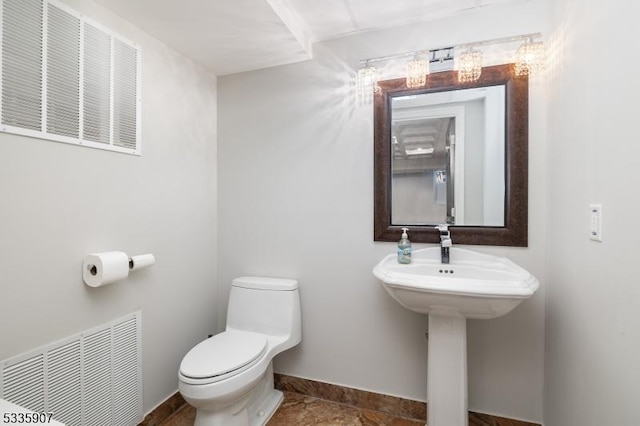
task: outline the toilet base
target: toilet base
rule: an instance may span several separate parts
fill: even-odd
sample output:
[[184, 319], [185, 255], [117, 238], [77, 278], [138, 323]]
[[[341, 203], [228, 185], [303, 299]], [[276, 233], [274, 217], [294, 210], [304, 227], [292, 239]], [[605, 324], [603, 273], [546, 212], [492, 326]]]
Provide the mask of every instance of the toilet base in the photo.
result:
[[284, 396], [282, 392], [274, 388], [274, 379], [272, 363], [270, 363], [268, 369], [255, 388], [247, 396], [242, 398], [231, 406], [221, 410], [209, 411], [203, 408], [197, 408], [196, 417], [194, 426], [264, 426], [269, 420], [283, 401]]
[[249, 416], [249, 426], [262, 426], [267, 423], [281, 404], [284, 398], [284, 396], [282, 392], [273, 388], [267, 397], [254, 414]]

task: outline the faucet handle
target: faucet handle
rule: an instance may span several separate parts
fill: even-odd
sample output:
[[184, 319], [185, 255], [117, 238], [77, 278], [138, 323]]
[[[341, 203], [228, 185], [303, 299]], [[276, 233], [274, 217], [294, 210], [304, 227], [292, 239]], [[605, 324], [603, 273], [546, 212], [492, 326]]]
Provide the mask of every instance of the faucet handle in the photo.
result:
[[440, 235], [441, 245], [443, 247], [451, 247], [452, 243], [449, 229], [447, 224], [441, 224], [434, 227], [439, 231]]
[[448, 225], [446, 224], [440, 224], [435, 226], [433, 227], [442, 233], [448, 233]]

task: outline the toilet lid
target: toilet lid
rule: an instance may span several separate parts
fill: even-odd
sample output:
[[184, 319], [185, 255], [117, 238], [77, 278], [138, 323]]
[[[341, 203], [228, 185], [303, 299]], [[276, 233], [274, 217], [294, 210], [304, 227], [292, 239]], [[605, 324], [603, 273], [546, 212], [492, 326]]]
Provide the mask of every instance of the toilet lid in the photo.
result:
[[180, 368], [181, 375], [195, 379], [203, 379], [223, 375], [246, 366], [261, 356], [264, 351], [267, 339], [265, 335], [244, 331], [230, 330], [216, 335], [201, 342], [188, 352], [182, 361]]

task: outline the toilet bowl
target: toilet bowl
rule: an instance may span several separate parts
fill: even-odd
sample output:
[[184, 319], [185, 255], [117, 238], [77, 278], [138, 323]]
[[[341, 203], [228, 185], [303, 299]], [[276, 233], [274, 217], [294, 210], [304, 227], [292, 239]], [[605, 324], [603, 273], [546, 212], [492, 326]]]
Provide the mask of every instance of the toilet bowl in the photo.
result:
[[194, 426], [264, 426], [283, 400], [283, 393], [273, 388], [273, 359], [275, 355], [298, 344], [301, 339], [301, 318], [298, 285], [297, 280], [262, 277], [241, 277], [233, 280], [229, 300], [227, 316], [227, 326], [225, 331], [201, 342], [189, 351], [182, 360], [179, 372], [179, 391], [187, 402], [196, 408], [196, 418]]

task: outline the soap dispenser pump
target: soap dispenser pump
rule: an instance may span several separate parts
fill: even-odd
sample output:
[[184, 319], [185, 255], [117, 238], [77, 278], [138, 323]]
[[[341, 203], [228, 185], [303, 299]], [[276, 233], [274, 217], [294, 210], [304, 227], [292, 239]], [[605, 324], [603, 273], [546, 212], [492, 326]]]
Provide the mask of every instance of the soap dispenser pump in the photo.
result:
[[408, 228], [402, 228], [403, 233], [402, 233], [400, 241], [398, 243], [397, 255], [398, 263], [403, 264], [407, 264], [411, 263], [411, 243], [409, 239], [407, 234]]

